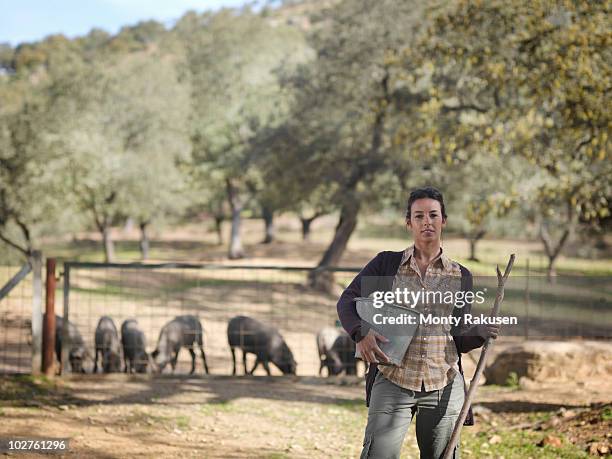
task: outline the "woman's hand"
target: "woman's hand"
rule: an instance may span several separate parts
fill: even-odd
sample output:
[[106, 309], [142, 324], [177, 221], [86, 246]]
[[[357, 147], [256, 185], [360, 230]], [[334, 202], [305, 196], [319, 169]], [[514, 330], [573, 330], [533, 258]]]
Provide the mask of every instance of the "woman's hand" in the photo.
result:
[[481, 324], [477, 325], [476, 334], [481, 337], [485, 339], [491, 337], [492, 339], [496, 339], [500, 331], [500, 326], [493, 324]]
[[357, 341], [356, 347], [365, 361], [369, 363], [379, 363], [377, 356], [381, 359], [383, 363], [389, 362], [389, 359], [383, 351], [379, 348], [377, 341], [386, 342], [390, 342], [387, 338], [374, 330], [370, 329], [367, 335], [358, 342]]

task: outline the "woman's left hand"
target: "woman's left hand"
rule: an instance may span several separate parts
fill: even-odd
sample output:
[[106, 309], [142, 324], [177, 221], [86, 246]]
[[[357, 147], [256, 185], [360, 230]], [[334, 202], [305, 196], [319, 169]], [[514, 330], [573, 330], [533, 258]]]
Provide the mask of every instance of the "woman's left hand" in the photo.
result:
[[485, 339], [489, 337], [495, 339], [498, 337], [500, 330], [500, 326], [493, 324], [481, 324], [476, 326], [476, 334], [481, 337]]

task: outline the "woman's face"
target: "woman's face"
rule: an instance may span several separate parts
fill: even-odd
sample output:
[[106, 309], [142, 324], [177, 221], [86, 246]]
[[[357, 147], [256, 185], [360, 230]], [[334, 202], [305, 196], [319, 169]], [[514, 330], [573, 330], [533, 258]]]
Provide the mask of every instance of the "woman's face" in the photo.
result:
[[410, 219], [407, 222], [407, 227], [412, 231], [414, 240], [416, 242], [430, 243], [441, 239], [442, 228], [446, 225], [446, 221], [442, 216], [440, 201], [428, 198], [424, 198], [414, 201], [411, 207]]

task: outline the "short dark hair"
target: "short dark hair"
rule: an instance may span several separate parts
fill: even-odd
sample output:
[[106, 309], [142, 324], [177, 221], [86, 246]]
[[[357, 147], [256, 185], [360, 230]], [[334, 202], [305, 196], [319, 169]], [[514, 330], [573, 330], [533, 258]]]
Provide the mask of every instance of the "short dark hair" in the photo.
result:
[[447, 217], [445, 210], [445, 206], [442, 193], [437, 189], [433, 187], [422, 187], [413, 190], [410, 194], [408, 200], [406, 212], [406, 220], [409, 220], [411, 215], [411, 206], [416, 200], [429, 198], [437, 201], [440, 203], [442, 216], [445, 220]]

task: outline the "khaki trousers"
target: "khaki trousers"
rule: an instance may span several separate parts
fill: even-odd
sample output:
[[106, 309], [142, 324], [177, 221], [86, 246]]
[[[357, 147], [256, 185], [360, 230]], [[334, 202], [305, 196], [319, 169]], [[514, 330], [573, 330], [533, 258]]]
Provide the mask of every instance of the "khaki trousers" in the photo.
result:
[[[451, 435], [463, 404], [465, 395], [463, 375], [458, 374], [443, 388], [439, 390], [417, 392], [403, 388], [387, 380], [382, 373], [378, 372], [373, 384], [361, 459], [368, 458], [380, 459], [387, 458], [399, 458], [402, 444], [414, 413], [416, 412], [416, 433], [421, 459], [440, 459]], [[454, 458], [459, 458], [459, 447], [455, 447]]]

